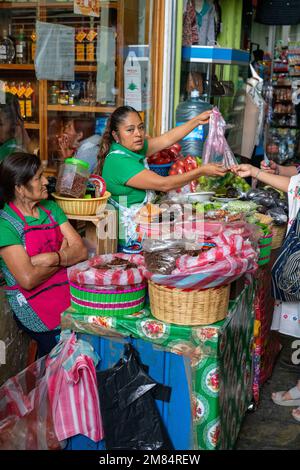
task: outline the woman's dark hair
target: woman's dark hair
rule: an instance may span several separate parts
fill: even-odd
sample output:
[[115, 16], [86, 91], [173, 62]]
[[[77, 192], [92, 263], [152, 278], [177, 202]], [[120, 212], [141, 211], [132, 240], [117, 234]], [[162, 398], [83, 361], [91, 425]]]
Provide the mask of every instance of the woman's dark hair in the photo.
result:
[[98, 156], [98, 163], [96, 171], [97, 174], [101, 175], [105, 159], [109, 151], [111, 145], [114, 140], [112, 133], [113, 131], [118, 132], [119, 126], [126, 118], [128, 114], [132, 113], [136, 113], [140, 117], [138, 111], [130, 106], [121, 106], [116, 109], [111, 115], [107, 122], [107, 124], [101, 140], [99, 153]]
[[12, 202], [15, 198], [15, 187], [23, 185], [27, 186], [30, 180], [32, 179], [39, 169], [41, 165], [41, 161], [36, 155], [20, 152], [14, 153], [6, 157], [0, 165], [0, 188], [4, 202]]
[[6, 92], [5, 95], [5, 103], [0, 103], [0, 112], [4, 114], [5, 119], [10, 123], [10, 134], [8, 137], [9, 139], [15, 137], [16, 128], [18, 124], [23, 121], [20, 110], [20, 108], [17, 96], [13, 95], [12, 93]]

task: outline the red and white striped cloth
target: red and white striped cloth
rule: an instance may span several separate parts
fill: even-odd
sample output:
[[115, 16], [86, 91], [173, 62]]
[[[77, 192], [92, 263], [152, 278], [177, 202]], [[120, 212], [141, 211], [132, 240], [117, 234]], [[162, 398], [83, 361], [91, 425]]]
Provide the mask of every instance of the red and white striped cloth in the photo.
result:
[[[109, 254], [96, 256], [86, 261], [68, 268], [68, 277], [70, 281], [76, 284], [81, 285], [106, 286], [119, 286], [141, 284], [144, 280], [144, 274], [145, 270], [144, 259], [142, 255], [137, 254], [131, 255], [118, 253], [116, 254]], [[116, 258], [123, 259], [138, 266], [137, 267], [124, 270], [124, 268], [100, 269], [94, 268], [96, 266], [111, 262]]]
[[[76, 342], [76, 338], [74, 334], [63, 345], [59, 356], [50, 354], [48, 358], [47, 368], [51, 371], [48, 378], [48, 391], [56, 435], [59, 441], [78, 434], [84, 435], [96, 442], [101, 440], [104, 435], [102, 423], [97, 385], [96, 373], [94, 363], [92, 358], [77, 349], [81, 347], [80, 342]], [[60, 357], [64, 358], [61, 367], [57, 368], [56, 362]]]

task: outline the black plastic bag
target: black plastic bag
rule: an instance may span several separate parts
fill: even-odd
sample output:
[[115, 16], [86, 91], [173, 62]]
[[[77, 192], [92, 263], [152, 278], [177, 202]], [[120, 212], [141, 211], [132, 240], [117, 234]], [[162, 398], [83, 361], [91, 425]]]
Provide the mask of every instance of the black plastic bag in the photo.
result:
[[126, 344], [123, 358], [110, 369], [97, 373], [100, 403], [107, 450], [127, 449], [142, 450], [174, 450], [154, 399], [169, 401], [171, 388], [157, 383], [146, 374], [147, 367], [141, 363], [137, 352], [131, 344]]

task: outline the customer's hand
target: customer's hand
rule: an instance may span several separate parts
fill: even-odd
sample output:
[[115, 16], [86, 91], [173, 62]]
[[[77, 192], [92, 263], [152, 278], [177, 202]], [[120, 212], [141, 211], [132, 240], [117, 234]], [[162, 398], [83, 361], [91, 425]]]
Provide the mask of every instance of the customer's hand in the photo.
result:
[[200, 167], [202, 171], [201, 170], [201, 175], [206, 176], [224, 176], [227, 171], [228, 171], [223, 165], [212, 163], [208, 164], [205, 164]]
[[262, 170], [270, 174], [278, 174], [279, 167], [274, 161], [270, 160], [270, 164], [268, 165], [264, 162], [266, 161], [262, 161], [260, 166]]
[[253, 171], [258, 169], [249, 164], [239, 164], [241, 165], [236, 165], [231, 167], [231, 171], [236, 175], [244, 178], [253, 176]]

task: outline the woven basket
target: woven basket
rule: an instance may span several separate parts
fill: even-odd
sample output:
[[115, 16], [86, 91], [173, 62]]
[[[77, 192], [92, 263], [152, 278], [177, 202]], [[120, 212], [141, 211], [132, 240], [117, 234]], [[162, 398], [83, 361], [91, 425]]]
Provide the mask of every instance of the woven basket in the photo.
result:
[[158, 165], [153, 165], [149, 164], [149, 169], [154, 172], [161, 176], [167, 176], [169, 175], [169, 171], [173, 163], [174, 162], [166, 164]]
[[141, 284], [133, 286], [129, 286], [124, 290], [95, 290], [91, 289], [71, 283], [70, 282], [71, 304], [77, 312], [87, 314], [98, 316], [122, 316], [132, 314], [138, 312], [143, 308], [146, 294], [146, 284]]
[[287, 226], [285, 225], [281, 226], [272, 226], [273, 239], [272, 240], [272, 249], [276, 249], [281, 247], [282, 244], [286, 234]]
[[52, 194], [55, 199], [57, 203], [66, 214], [73, 215], [82, 215], [80, 216], [94, 215], [98, 214], [104, 211], [107, 203], [107, 201], [111, 194], [107, 190], [102, 197], [96, 198], [79, 198], [77, 199], [60, 196], [55, 193]]
[[262, 214], [257, 212], [256, 211], [255, 216], [261, 223], [268, 225], [271, 225], [273, 221], [272, 217], [268, 215], [264, 214]]
[[187, 291], [175, 288], [170, 288], [148, 281], [150, 301], [150, 305], [153, 316], [162, 321], [170, 323], [174, 323], [180, 325], [198, 325], [215, 323], [225, 318], [228, 311], [228, 307], [230, 288], [229, 286], [224, 286], [202, 290], [193, 290]]

